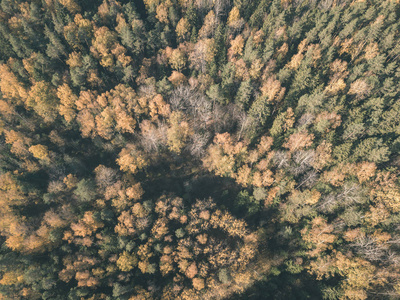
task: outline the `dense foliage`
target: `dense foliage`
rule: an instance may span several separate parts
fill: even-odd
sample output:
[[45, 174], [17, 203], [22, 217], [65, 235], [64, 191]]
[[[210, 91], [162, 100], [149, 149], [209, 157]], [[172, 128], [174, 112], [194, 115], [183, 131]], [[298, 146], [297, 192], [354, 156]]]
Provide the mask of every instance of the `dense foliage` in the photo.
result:
[[393, 0], [119, 0], [0, 0], [0, 299], [392, 299], [400, 297], [400, 100], [400, 4]]

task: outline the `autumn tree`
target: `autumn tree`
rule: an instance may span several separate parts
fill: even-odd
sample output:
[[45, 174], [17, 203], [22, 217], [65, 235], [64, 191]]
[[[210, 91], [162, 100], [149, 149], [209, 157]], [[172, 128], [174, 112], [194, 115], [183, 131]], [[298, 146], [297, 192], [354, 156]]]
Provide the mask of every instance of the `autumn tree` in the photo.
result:
[[57, 92], [57, 96], [60, 100], [59, 111], [60, 115], [62, 115], [68, 123], [72, 121], [76, 116], [75, 103], [77, 102], [78, 98], [73, 92], [69, 86], [65, 83], [63, 85], [58, 87]]
[[133, 144], [129, 144], [124, 148], [123, 148], [119, 155], [118, 159], [116, 160], [121, 170], [130, 172], [135, 173], [144, 168], [149, 164], [148, 159], [144, 153], [138, 149]]
[[170, 125], [167, 131], [168, 145], [170, 150], [178, 154], [182, 151], [188, 139], [191, 134], [191, 130], [188, 122], [184, 118], [183, 114], [179, 112], [173, 112], [170, 117], [169, 120]]
[[54, 121], [57, 115], [57, 106], [58, 102], [55, 93], [54, 89], [48, 84], [43, 81], [35, 83], [32, 87], [28, 93], [28, 98], [27, 96], [26, 103], [27, 107], [33, 109], [37, 114], [43, 118], [45, 122], [49, 122]]

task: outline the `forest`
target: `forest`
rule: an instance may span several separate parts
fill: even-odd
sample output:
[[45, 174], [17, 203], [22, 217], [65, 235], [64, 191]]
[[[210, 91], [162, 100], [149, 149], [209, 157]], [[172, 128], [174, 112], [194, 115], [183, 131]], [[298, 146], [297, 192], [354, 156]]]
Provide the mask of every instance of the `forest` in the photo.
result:
[[98, 300], [295, 299], [400, 299], [400, 0], [0, 0], [0, 299]]

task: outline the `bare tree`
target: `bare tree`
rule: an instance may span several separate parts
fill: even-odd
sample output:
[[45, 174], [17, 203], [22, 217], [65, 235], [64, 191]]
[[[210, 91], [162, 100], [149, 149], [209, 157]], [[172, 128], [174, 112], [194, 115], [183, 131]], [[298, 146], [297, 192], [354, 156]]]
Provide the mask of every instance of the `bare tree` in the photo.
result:
[[332, 212], [337, 208], [338, 204], [338, 199], [336, 194], [329, 194], [324, 196], [323, 196], [319, 202], [318, 206], [317, 204], [317, 209], [320, 211], [325, 213]]
[[139, 138], [142, 146], [147, 152], [157, 152], [163, 146], [167, 144], [167, 127], [164, 123], [160, 122], [156, 125], [149, 122], [143, 121], [141, 124], [141, 133]]
[[288, 152], [284, 151], [276, 151], [273, 158], [273, 162], [275, 166], [279, 169], [280, 168], [285, 168], [289, 165], [290, 155]]
[[207, 122], [211, 117], [212, 103], [203, 95], [197, 92], [193, 92], [191, 97], [187, 98], [188, 105], [192, 116], [197, 119], [202, 123], [199, 124], [203, 124]]
[[366, 201], [361, 188], [358, 184], [345, 184], [341, 192], [335, 194], [331, 194], [324, 196], [317, 207], [320, 211], [325, 212], [332, 212], [339, 207], [351, 207], [357, 204], [360, 204]]
[[[214, 3], [214, 9], [216, 17], [224, 16], [227, 15], [227, 14], [232, 6], [232, 0], [215, 0]], [[247, 2], [252, 2], [251, 0]]]
[[213, 0], [195, 0], [195, 5], [196, 3], [197, 8], [203, 11], [208, 11], [212, 8], [213, 2]]
[[103, 165], [99, 165], [95, 170], [95, 177], [96, 183], [100, 188], [104, 188], [111, 185], [115, 183], [116, 181], [117, 172], [114, 169], [106, 167]]
[[183, 85], [181, 85], [172, 91], [170, 98], [169, 96], [169, 101], [172, 110], [178, 110], [185, 111], [187, 108], [187, 100], [192, 96], [192, 92], [189, 86]]
[[298, 127], [306, 127], [311, 124], [312, 124], [313, 120], [315, 119], [314, 115], [313, 115], [309, 113], [306, 113], [302, 115], [298, 121], [297, 126]]
[[316, 170], [312, 169], [304, 175], [301, 179], [299, 185], [295, 188], [297, 189], [304, 185], [305, 187], [310, 188], [318, 181], [319, 175], [318, 177], [318, 173]]
[[292, 159], [293, 163], [290, 169], [291, 172], [296, 176], [297, 176], [303, 173], [308, 170], [311, 166], [314, 160], [315, 155], [315, 151], [313, 150], [309, 150], [305, 151], [297, 151], [293, 154]]
[[194, 46], [194, 47], [189, 56], [190, 63], [190, 67], [198, 70], [203, 73], [207, 72], [206, 71], [207, 65], [206, 57], [207, 51], [207, 41], [205, 40], [199, 40]]
[[363, 196], [363, 192], [360, 185], [356, 184], [345, 184], [343, 187], [342, 191], [338, 194], [338, 197], [343, 205], [347, 207], [362, 203], [366, 200]]
[[386, 260], [387, 256], [387, 245], [383, 243], [383, 244], [378, 242], [377, 238], [369, 236], [363, 236], [355, 240], [351, 245], [357, 252], [366, 258], [371, 261], [381, 261]]
[[190, 116], [194, 119], [195, 127], [200, 128], [198, 127], [204, 128], [207, 123], [212, 117], [212, 104], [207, 97], [197, 91], [189, 86], [185, 86], [181, 85], [174, 90], [171, 94], [169, 100], [172, 110], [179, 110], [183, 112]]
[[153, 95], [157, 94], [155, 85], [153, 84], [147, 84], [145, 85], [141, 85], [139, 88], [139, 94], [146, 95]]
[[210, 139], [210, 134], [206, 132], [207, 133], [202, 134], [196, 133], [191, 137], [191, 142], [189, 145], [189, 150], [192, 155], [196, 157], [200, 157], [204, 154], [205, 150], [206, 147]]

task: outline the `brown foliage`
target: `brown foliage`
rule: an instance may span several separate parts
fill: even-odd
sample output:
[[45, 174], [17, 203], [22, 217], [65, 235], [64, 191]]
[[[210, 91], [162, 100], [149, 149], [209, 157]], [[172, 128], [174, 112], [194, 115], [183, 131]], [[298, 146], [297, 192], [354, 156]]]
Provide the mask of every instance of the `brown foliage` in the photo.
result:
[[125, 148], [123, 148], [119, 155], [118, 159], [116, 160], [122, 171], [130, 171], [131, 173], [135, 173], [142, 169], [146, 167], [148, 163], [148, 160], [146, 156], [143, 152], [139, 150], [132, 144], [128, 144]]
[[33, 108], [35, 112], [43, 118], [45, 122], [49, 122], [54, 121], [57, 115], [57, 102], [56, 98], [55, 91], [49, 84], [43, 81], [38, 82], [34, 83], [29, 92], [26, 100], [26, 104], [28, 108]]
[[182, 84], [186, 83], [187, 79], [185, 75], [177, 71], [173, 71], [171, 75], [171, 76], [168, 77], [168, 79], [174, 86], [178, 86]]
[[282, 87], [280, 81], [279, 81], [272, 76], [268, 78], [267, 79], [261, 87], [260, 89], [263, 95], [268, 97], [268, 101], [273, 102], [278, 102], [282, 100], [284, 96], [286, 89], [287, 88]]
[[321, 217], [317, 217], [313, 219], [311, 228], [308, 231], [305, 227], [301, 232], [303, 240], [307, 242], [312, 250], [308, 252], [311, 257], [315, 257], [320, 255], [320, 252], [327, 250], [334, 241], [336, 240], [337, 236], [333, 232], [334, 229], [332, 225], [327, 223], [327, 221]]
[[301, 131], [301, 132], [291, 134], [288, 139], [286, 143], [284, 143], [284, 147], [289, 149], [291, 152], [299, 150], [310, 147], [312, 144], [314, 138], [314, 134], [309, 134], [305, 131]]

